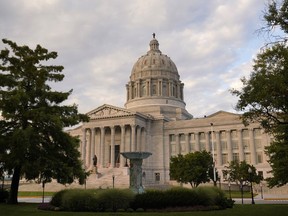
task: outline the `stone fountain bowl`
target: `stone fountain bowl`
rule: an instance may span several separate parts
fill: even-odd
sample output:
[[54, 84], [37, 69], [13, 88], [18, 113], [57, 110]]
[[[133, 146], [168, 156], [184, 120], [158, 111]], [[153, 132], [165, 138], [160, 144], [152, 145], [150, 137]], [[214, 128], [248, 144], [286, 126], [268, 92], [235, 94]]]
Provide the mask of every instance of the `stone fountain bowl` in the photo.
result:
[[148, 152], [121, 152], [120, 154], [124, 156], [125, 158], [130, 159], [145, 159], [152, 155], [152, 153]]

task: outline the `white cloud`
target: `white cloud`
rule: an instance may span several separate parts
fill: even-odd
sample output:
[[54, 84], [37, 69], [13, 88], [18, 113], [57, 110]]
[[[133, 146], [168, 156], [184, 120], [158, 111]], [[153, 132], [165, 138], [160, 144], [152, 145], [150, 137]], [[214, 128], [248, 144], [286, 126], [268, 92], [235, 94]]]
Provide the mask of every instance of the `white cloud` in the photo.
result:
[[[249, 74], [253, 57], [263, 42], [254, 32], [261, 27], [262, 22], [261, 18], [265, 0], [239, 0], [235, 1], [219, 0], [184, 0], [180, 1], [168, 0], [125, 0], [121, 1], [115, 0], [108, 1], [104, 0], [47, 0], [43, 1], [31, 0], [1, 0], [0, 5], [0, 38], [8, 38], [15, 41], [19, 44], [26, 44], [34, 48], [38, 43], [52, 51], [57, 51], [59, 55], [55, 63], [65, 67], [64, 73], [65, 77], [64, 81], [55, 85], [57, 89], [66, 90], [73, 88], [73, 93], [67, 102], [78, 103], [80, 112], [86, 112], [105, 103], [123, 107], [126, 100], [126, 87], [133, 65], [139, 57], [148, 51], [148, 45], [154, 31], [160, 44], [160, 50], [172, 58], [177, 66], [181, 79], [185, 85], [184, 89], [187, 110], [195, 116], [202, 116], [221, 110], [233, 111], [233, 106], [238, 100], [227, 91], [233, 87], [237, 88], [241, 86], [240, 78]], [[0, 44], [1, 50], [4, 44]]]

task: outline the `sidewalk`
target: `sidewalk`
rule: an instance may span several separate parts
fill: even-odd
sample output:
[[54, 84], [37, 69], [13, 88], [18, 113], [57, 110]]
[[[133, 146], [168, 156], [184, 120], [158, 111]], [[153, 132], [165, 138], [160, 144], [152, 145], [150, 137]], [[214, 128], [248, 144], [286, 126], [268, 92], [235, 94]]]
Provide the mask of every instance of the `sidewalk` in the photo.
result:
[[261, 194], [257, 194], [259, 195], [255, 196], [255, 199], [259, 199], [270, 200], [288, 200], [288, 194], [263, 194], [263, 198], [262, 199]]

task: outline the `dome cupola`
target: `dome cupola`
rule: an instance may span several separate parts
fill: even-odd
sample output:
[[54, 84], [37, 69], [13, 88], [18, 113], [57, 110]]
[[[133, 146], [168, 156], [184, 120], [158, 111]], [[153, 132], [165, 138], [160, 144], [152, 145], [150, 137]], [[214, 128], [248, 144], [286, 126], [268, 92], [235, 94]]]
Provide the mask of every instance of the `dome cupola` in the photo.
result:
[[184, 84], [180, 80], [177, 68], [173, 61], [166, 55], [162, 54], [159, 48], [159, 42], [155, 37], [155, 33], [153, 33], [153, 37], [149, 44], [150, 50], [144, 55], [137, 60], [132, 69], [130, 80], [126, 86], [127, 94], [127, 101], [125, 105], [126, 108], [141, 112], [151, 112], [151, 111], [165, 115], [162, 110], [170, 110], [169, 113], [173, 110], [178, 109], [185, 110], [185, 104], [183, 96], [183, 90]]

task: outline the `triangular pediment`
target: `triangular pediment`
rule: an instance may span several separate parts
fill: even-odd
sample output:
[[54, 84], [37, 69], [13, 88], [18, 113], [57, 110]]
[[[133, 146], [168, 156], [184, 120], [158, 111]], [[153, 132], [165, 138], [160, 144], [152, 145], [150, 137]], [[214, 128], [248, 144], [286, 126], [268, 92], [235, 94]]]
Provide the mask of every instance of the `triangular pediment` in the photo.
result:
[[239, 114], [233, 113], [225, 111], [219, 110], [221, 111], [219, 111], [208, 116], [206, 117], [211, 118], [239, 118], [242, 116]]
[[87, 113], [90, 119], [94, 119], [105, 118], [113, 117], [128, 116], [135, 115], [135, 112], [132, 112], [126, 109], [110, 105], [106, 104], [103, 105]]

